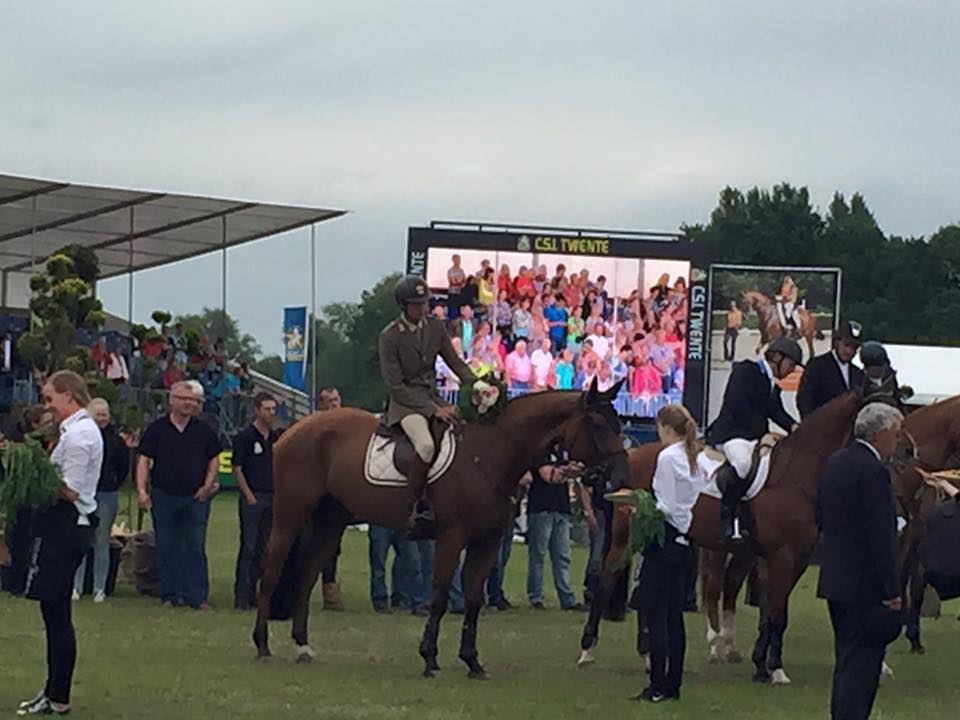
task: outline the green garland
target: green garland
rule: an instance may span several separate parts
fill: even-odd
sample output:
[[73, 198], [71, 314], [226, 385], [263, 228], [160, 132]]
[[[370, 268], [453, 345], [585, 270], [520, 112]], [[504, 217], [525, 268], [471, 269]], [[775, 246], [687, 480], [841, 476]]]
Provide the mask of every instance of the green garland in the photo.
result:
[[624, 552], [618, 563], [619, 568], [626, 566], [635, 554], [644, 552], [654, 544], [661, 546], [665, 543], [666, 530], [664, 514], [656, 507], [656, 502], [651, 493], [645, 490], [635, 490], [632, 503], [635, 507], [635, 511], [631, 517], [629, 527], [629, 540]]
[[507, 389], [505, 384], [491, 374], [485, 373], [476, 377], [471, 381], [461, 385], [458, 396], [458, 407], [462, 419], [468, 422], [493, 422], [507, 403]]
[[27, 506], [37, 509], [45, 509], [55, 502], [63, 485], [60, 469], [52, 463], [40, 442], [29, 436], [22, 442], [7, 441], [2, 453], [2, 460], [4, 475], [0, 483], [0, 514], [11, 520], [20, 508]]

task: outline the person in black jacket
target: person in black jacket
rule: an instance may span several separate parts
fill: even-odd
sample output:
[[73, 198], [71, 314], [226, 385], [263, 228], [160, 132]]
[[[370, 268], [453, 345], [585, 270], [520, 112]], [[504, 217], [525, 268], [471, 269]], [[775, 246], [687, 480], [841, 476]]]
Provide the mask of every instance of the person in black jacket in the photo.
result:
[[[101, 431], [103, 442], [103, 459], [96, 493], [98, 525], [94, 533], [93, 552], [93, 601], [101, 604], [106, 598], [106, 589], [110, 566], [110, 542], [112, 526], [118, 511], [118, 491], [130, 473], [131, 450], [112, 423], [109, 404], [102, 398], [94, 398], [86, 409]], [[83, 593], [87, 557], [84, 557], [75, 575], [73, 599], [77, 601]]]
[[862, 408], [855, 421], [855, 442], [831, 457], [819, 484], [817, 516], [822, 535], [822, 558], [817, 595], [827, 600], [835, 638], [836, 659], [831, 700], [831, 717], [835, 720], [857, 720], [869, 717], [876, 693], [886, 646], [893, 638], [877, 628], [893, 622], [896, 631], [901, 607], [898, 569], [898, 550], [894, 496], [884, 461], [894, 454], [903, 418], [899, 411], [887, 405], [875, 403]]
[[862, 326], [854, 321], [844, 321], [834, 334], [832, 340], [832, 350], [812, 359], [804, 370], [796, 397], [798, 409], [802, 420], [827, 403], [850, 390], [860, 388], [863, 384], [864, 375], [861, 369], [852, 363], [860, 346], [862, 333]]
[[865, 373], [863, 394], [866, 402], [884, 402], [904, 412], [903, 397], [897, 378], [897, 374], [891, 365], [887, 351], [879, 341], [867, 341], [861, 348], [860, 357]]
[[719, 415], [707, 430], [706, 437], [708, 442], [722, 451], [727, 461], [718, 472], [717, 482], [722, 494], [720, 515], [723, 534], [728, 539], [739, 539], [734, 522], [737, 506], [748, 486], [754, 451], [757, 442], [768, 432], [770, 419], [789, 433], [796, 427], [796, 422], [783, 408], [780, 389], [775, 381], [789, 376], [797, 366], [802, 366], [802, 350], [795, 340], [781, 336], [771, 342], [763, 357], [756, 360], [745, 360], [734, 364], [726, 387]]

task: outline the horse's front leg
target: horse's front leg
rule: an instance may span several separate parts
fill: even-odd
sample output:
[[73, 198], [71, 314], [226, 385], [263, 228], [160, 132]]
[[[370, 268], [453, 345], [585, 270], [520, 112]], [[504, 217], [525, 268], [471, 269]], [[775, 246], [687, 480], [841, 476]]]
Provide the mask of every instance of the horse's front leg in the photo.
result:
[[502, 539], [502, 532], [498, 532], [480, 541], [474, 542], [468, 545], [463, 572], [463, 582], [465, 607], [459, 657], [468, 667], [468, 677], [475, 679], [484, 679], [487, 673], [479, 663], [476, 642], [478, 618], [483, 602], [483, 586], [496, 560]]
[[581, 667], [594, 662], [592, 651], [597, 645], [601, 618], [619, 581], [620, 573], [625, 571], [619, 567], [627, 550], [629, 514], [616, 510], [612, 515], [611, 541], [610, 546], [604, 558], [604, 562], [596, 584], [596, 588], [591, 598], [589, 614], [584, 626], [581, 637], [581, 653], [577, 665]]
[[437, 538], [432, 571], [432, 588], [429, 606], [429, 615], [427, 619], [419, 648], [419, 653], [425, 662], [424, 677], [433, 678], [441, 671], [437, 661], [437, 644], [440, 623], [447, 609], [450, 588], [464, 542], [462, 535], [452, 531], [448, 531]]
[[771, 637], [767, 665], [774, 685], [786, 685], [792, 682], [783, 669], [782, 653], [784, 636], [788, 623], [788, 610], [789, 596], [807, 566], [808, 554], [798, 560], [793, 560], [788, 553], [778, 553], [768, 575], [768, 584], [765, 589], [766, 602], [764, 603], [769, 612], [769, 622]]

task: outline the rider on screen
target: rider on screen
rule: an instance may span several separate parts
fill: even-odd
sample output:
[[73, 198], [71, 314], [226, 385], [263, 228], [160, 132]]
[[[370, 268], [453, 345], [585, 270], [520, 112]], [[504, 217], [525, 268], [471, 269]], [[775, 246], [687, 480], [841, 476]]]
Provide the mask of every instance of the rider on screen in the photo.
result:
[[781, 322], [785, 332], [788, 333], [792, 330], [799, 330], [800, 324], [798, 309], [799, 290], [791, 275], [785, 275], [782, 281], [779, 293], [776, 296], [777, 306]]

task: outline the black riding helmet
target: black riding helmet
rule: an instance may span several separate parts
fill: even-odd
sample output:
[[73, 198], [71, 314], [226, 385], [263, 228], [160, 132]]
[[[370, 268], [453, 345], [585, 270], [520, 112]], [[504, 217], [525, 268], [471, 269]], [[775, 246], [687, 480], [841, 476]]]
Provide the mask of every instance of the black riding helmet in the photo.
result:
[[799, 344], [790, 337], [780, 336], [773, 340], [769, 345], [767, 349], [767, 353], [772, 353], [777, 352], [790, 359], [798, 366], [803, 366], [803, 360], [802, 351]]
[[860, 323], [852, 320], [848, 320], [841, 323], [834, 335], [834, 340], [841, 341], [845, 340], [859, 344], [862, 340], [863, 329]]
[[405, 276], [399, 280], [395, 287], [394, 295], [396, 303], [402, 307], [408, 304], [429, 302], [429, 289], [423, 278], [417, 275], [410, 274]]
[[865, 368], [878, 368], [883, 367], [889, 364], [889, 358], [887, 352], [882, 344], [877, 341], [868, 341], [863, 344], [860, 350], [860, 359]]

